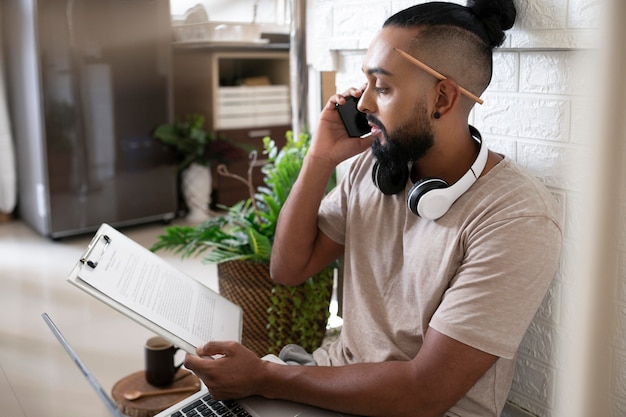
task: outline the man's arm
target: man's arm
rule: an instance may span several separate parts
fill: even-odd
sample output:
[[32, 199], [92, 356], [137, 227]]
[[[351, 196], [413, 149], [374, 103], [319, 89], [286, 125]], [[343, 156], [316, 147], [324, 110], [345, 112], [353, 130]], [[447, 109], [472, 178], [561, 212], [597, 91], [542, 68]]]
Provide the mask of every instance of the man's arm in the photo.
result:
[[238, 344], [232, 343], [211, 342], [198, 350], [199, 355], [223, 354], [223, 358], [216, 360], [208, 360], [188, 355], [185, 364], [200, 376], [216, 398], [240, 398], [252, 395], [260, 395], [270, 398], [290, 400], [357, 415], [370, 416], [440, 416], [457, 402], [494, 363], [497, 357], [466, 345], [429, 328], [422, 347], [416, 357], [410, 361], [394, 361], [379, 363], [365, 363], [334, 367], [316, 367], [279, 365], [259, 360], [254, 354]]
[[270, 264], [271, 275], [274, 280], [283, 284], [296, 285], [303, 282], [322, 268], [343, 254], [343, 246], [332, 241], [319, 230], [317, 224], [317, 213], [329, 179], [335, 167], [308, 155], [304, 161], [302, 169], [279, 216]]
[[[317, 224], [317, 216], [320, 204], [330, 178], [337, 165], [344, 160], [369, 148], [372, 139], [349, 138], [336, 109], [335, 103], [344, 104], [345, 100], [340, 94], [331, 98], [322, 111], [318, 126], [298, 177], [280, 213], [273, 245], [270, 266], [271, 275], [275, 281], [290, 285], [296, 285], [303, 282], [343, 254], [343, 246], [332, 241], [319, 230]], [[360, 97], [361, 90], [353, 89], [348, 93]]]

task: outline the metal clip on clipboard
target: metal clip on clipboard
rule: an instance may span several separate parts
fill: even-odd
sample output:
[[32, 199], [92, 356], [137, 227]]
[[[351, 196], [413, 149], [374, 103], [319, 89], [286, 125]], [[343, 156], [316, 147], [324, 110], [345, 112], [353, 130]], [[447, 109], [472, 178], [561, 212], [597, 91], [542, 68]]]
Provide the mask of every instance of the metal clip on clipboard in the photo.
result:
[[[80, 260], [81, 263], [89, 266], [93, 269], [95, 269], [103, 255], [105, 251], [111, 242], [111, 238], [105, 234], [100, 234], [93, 239], [83, 256]], [[89, 259], [92, 253], [101, 241], [105, 241], [99, 253], [98, 257], [94, 260]]]

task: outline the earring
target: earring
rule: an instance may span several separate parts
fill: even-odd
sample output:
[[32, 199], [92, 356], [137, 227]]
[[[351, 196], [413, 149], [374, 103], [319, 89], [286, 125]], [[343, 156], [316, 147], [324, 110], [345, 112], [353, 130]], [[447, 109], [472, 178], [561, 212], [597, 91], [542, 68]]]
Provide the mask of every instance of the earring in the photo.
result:
[[441, 116], [439, 112], [436, 111], [433, 115], [433, 118], [436, 119], [440, 119]]

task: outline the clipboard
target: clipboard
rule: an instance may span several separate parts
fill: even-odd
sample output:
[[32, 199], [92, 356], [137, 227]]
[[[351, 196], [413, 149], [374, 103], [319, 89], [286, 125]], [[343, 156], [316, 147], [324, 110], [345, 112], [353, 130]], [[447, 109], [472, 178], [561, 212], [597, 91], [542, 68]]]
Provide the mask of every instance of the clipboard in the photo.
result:
[[[163, 259], [105, 223], [98, 230], [67, 278], [68, 282], [189, 353], [195, 354], [198, 346], [212, 340], [230, 340], [239, 342], [241, 338], [243, 315], [241, 308], [193, 278], [178, 270]], [[184, 300], [189, 296], [189, 301]]]

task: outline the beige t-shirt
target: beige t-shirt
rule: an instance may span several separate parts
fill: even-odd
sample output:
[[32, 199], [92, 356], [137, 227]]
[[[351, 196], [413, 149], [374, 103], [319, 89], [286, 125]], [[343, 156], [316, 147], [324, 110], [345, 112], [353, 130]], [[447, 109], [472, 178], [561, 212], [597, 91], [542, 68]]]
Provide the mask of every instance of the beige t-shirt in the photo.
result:
[[324, 199], [319, 214], [319, 228], [333, 240], [345, 246], [343, 329], [339, 340], [325, 349], [319, 349], [313, 354], [319, 365], [341, 365], [353, 363], [412, 359], [420, 349], [428, 326], [456, 340], [499, 357], [495, 364], [447, 414], [468, 417], [498, 416], [504, 405], [512, 381], [515, 354], [523, 336], [557, 270], [561, 243], [561, 233], [554, 198], [540, 182], [508, 159], [503, 160], [464, 193], [444, 216], [434, 222], [414, 215], [407, 207], [406, 196], [412, 184], [408, 183], [403, 193], [386, 197], [373, 185], [371, 174], [374, 158], [367, 150], [356, 159], [340, 185]]

